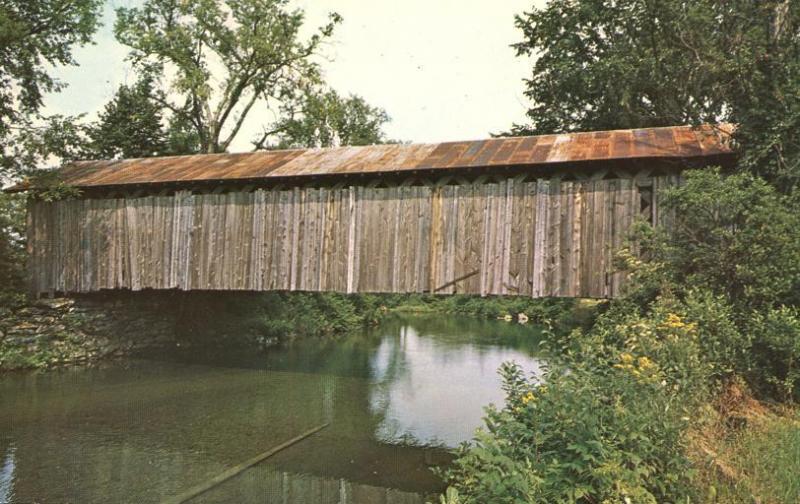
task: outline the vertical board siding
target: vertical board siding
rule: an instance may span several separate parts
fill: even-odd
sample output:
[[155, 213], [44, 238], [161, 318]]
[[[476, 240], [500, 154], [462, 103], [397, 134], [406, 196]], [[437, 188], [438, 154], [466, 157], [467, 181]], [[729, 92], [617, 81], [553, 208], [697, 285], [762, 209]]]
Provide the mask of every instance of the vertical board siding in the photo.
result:
[[[544, 297], [618, 297], [626, 278], [612, 269], [614, 252], [625, 245], [630, 226], [640, 213], [639, 185], [631, 178], [567, 180], [556, 178], [528, 180], [523, 176], [503, 180], [456, 183], [449, 181], [434, 185], [300, 187], [219, 194], [195, 194], [181, 190], [172, 195], [131, 198], [71, 200], [48, 203], [31, 201], [28, 207], [28, 242], [32, 293], [87, 292], [103, 289], [284, 290], [351, 292], [421, 292]], [[658, 225], [669, 226], [674, 218], [658, 206], [658, 190], [681, 183], [679, 175], [653, 177], [652, 220]]]

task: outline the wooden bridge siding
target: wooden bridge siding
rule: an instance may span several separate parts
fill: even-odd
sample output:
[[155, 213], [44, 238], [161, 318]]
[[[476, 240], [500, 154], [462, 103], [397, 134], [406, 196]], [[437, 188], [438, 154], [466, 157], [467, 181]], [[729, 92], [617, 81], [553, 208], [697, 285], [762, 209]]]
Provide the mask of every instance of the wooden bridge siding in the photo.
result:
[[[181, 191], [172, 196], [32, 202], [28, 218], [33, 291], [85, 292], [103, 289], [139, 289], [286, 290], [353, 292], [422, 292], [557, 296], [612, 297], [618, 294], [625, 278], [612, 271], [612, 253], [621, 246], [639, 208], [639, 188], [633, 179], [562, 181], [558, 179], [525, 180], [520, 177], [497, 182], [429, 186], [302, 188], [194, 195]], [[678, 182], [678, 176], [653, 177], [653, 192]], [[670, 217], [661, 210], [655, 197], [653, 215], [658, 224], [669, 225]]]

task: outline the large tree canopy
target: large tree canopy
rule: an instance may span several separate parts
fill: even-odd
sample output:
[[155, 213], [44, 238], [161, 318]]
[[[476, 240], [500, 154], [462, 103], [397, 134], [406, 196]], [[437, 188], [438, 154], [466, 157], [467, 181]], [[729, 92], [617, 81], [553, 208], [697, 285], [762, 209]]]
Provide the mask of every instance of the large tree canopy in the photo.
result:
[[712, 84], [714, 77], [697, 57], [706, 58], [715, 45], [714, 32], [704, 32], [709, 23], [708, 1], [686, 2], [675, 0], [553, 0], [545, 7], [517, 16], [516, 23], [523, 33], [523, 41], [514, 45], [518, 54], [536, 57], [531, 76], [526, 82], [526, 95], [534, 103], [528, 114], [531, 123], [516, 129], [543, 133], [681, 124], [698, 118], [719, 115], [722, 104]]
[[102, 0], [0, 0], [0, 183], [20, 175], [23, 170], [33, 168], [53, 154], [61, 154], [74, 148], [63, 141], [72, 142], [75, 132], [70, 120], [62, 117], [36, 118], [41, 107], [44, 94], [60, 90], [64, 85], [51, 75], [53, 65], [75, 65], [72, 53], [75, 46], [89, 43], [97, 25]]
[[335, 91], [331, 90], [326, 92], [309, 92], [302, 98], [298, 107], [283, 111], [283, 117], [254, 144], [257, 149], [271, 147], [267, 142], [273, 135], [278, 138], [275, 148], [330, 147], [344, 145], [366, 145], [386, 143], [387, 140], [382, 128], [390, 119], [385, 110], [370, 105], [362, 97], [354, 95], [342, 97]]
[[288, 0], [198, 0], [190, 2], [177, 2], [173, 0], [147, 0], [141, 8], [118, 9], [115, 30], [118, 40], [132, 49], [131, 59], [139, 69], [157, 70], [166, 77], [162, 104], [184, 125], [190, 125], [197, 135], [202, 151], [212, 153], [226, 151], [238, 133], [251, 110], [260, 102], [271, 106], [293, 98], [297, 89], [319, 79], [317, 66], [310, 59], [317, 51], [321, 42], [331, 34], [340, 17], [332, 13], [330, 22], [305, 41], [298, 35], [305, 19], [301, 10], [288, 10]]
[[106, 104], [97, 121], [86, 128], [89, 139], [85, 147], [85, 157], [104, 159], [146, 157], [195, 153], [199, 149], [197, 138], [192, 131], [180, 122], [180, 118], [174, 116], [168, 121], [164, 116], [164, 110], [161, 104], [163, 99], [154, 88], [152, 78], [146, 75], [132, 85], [121, 85], [111, 100]]
[[800, 126], [800, 98], [796, 91], [800, 85], [800, 2], [779, 0], [554, 0], [517, 17], [516, 23], [524, 37], [515, 47], [519, 55], [536, 57], [530, 78], [526, 80], [526, 95], [532, 101], [527, 124], [514, 125], [512, 133], [544, 133], [669, 125], [699, 122], [729, 121], [739, 125], [737, 136], [743, 150], [743, 165], [784, 185], [793, 187], [800, 178], [800, 145], [796, 132]]
[[89, 43], [98, 25], [98, 14], [103, 0], [1, 0], [0, 5], [0, 135], [8, 126], [8, 122], [22, 112], [37, 112], [41, 106], [44, 93], [55, 91], [61, 88], [61, 83], [49, 74], [49, 66], [74, 64], [72, 53], [73, 46]]
[[151, 79], [144, 78], [131, 86], [123, 85], [118, 88], [114, 96], [105, 106], [96, 124], [89, 127], [91, 157], [104, 158], [126, 158], [155, 156], [167, 153], [167, 144], [162, 124], [162, 106], [155, 100]]

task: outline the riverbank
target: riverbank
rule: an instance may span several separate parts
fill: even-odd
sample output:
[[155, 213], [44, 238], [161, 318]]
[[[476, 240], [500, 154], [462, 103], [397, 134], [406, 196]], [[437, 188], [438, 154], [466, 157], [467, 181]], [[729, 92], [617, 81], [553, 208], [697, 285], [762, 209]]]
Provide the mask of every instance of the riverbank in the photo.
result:
[[165, 346], [246, 347], [262, 350], [298, 338], [311, 337], [318, 338], [335, 337], [379, 322], [390, 313], [435, 313], [536, 324], [548, 324], [563, 332], [578, 327], [588, 327], [606, 303], [600, 301], [584, 300], [415, 295], [346, 295], [331, 293], [270, 293], [144, 291], [105, 293], [18, 303], [12, 308], [0, 308], [0, 372], [23, 369], [42, 369], [67, 365], [83, 365]]
[[13, 307], [0, 307], [0, 372], [27, 369], [43, 369], [72, 365], [88, 365], [111, 358], [118, 358], [153, 349], [175, 346], [246, 347], [262, 350], [299, 337], [330, 337], [349, 332], [378, 321], [387, 311], [378, 297], [365, 295], [355, 296], [303, 293], [237, 293], [198, 292], [194, 293], [145, 291], [134, 293], [128, 292], [106, 293], [15, 303]]
[[66, 298], [45, 299], [9, 307], [0, 308], [0, 372], [27, 369], [39, 369], [75, 365], [87, 365], [110, 358], [116, 358], [147, 349], [175, 344], [175, 321], [157, 300], [134, 299], [124, 302], [117, 297], [105, 298], [96, 297]]
[[579, 327], [589, 328], [598, 314], [602, 312], [607, 304], [606, 300], [560, 298], [539, 298], [517, 297], [454, 295], [440, 296], [413, 294], [404, 296], [388, 295], [383, 297], [382, 301], [389, 311], [404, 313], [441, 313], [468, 316], [487, 319], [498, 319], [510, 322], [543, 324], [548, 325], [561, 332], [566, 332]]
[[769, 404], [756, 400], [743, 384], [731, 384], [722, 391], [712, 403], [708, 405], [702, 419], [689, 434], [688, 452], [696, 471], [694, 481], [701, 494], [705, 493], [704, 502], [732, 504], [771, 503], [792, 503], [800, 501], [800, 411], [792, 406]]

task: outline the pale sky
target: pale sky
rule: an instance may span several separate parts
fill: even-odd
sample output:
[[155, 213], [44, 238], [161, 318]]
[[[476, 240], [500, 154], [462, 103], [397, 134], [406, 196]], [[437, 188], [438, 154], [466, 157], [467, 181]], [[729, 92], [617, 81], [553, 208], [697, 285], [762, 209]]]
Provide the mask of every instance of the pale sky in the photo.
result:
[[[324, 51], [326, 57], [322, 64], [328, 84], [342, 94], [353, 93], [363, 96], [370, 104], [384, 108], [393, 119], [385, 128], [390, 138], [415, 142], [431, 142], [478, 139], [510, 127], [513, 122], [522, 122], [527, 105], [522, 79], [529, 75], [531, 61], [515, 57], [511, 44], [521, 39], [521, 32], [514, 27], [513, 16], [545, 1], [536, 0], [294, 0], [294, 5], [306, 10], [308, 29], [325, 24], [328, 12], [337, 11], [345, 18]], [[60, 69], [56, 72], [70, 87], [47, 99], [45, 112], [71, 114], [88, 113], [90, 120], [110, 98], [118, 84], [135, 82], [135, 77], [124, 60], [128, 50], [115, 41], [112, 32], [114, 7], [137, 5], [139, 0], [108, 0], [103, 26], [95, 37], [96, 44], [75, 50], [79, 67]], [[232, 146], [233, 152], [251, 150], [250, 140], [256, 137], [260, 124], [271, 122], [275, 117], [265, 111], [254, 111]]]

